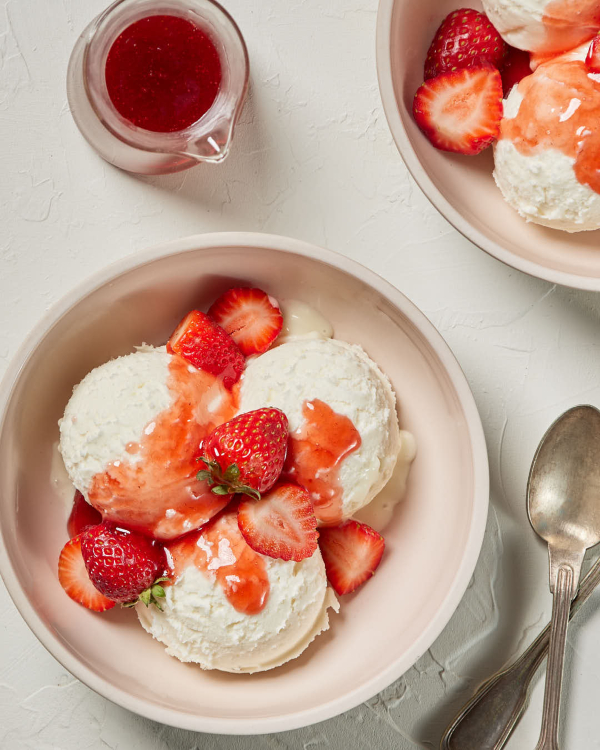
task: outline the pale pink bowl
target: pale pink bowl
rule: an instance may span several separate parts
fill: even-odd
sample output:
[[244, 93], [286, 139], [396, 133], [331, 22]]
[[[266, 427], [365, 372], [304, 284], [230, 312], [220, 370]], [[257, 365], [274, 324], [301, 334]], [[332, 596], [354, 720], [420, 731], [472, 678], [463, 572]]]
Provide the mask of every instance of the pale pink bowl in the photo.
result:
[[[482, 542], [488, 506], [488, 465], [481, 423], [466, 380], [445, 342], [423, 315], [393, 286], [349, 259], [299, 241], [266, 235], [234, 233], [203, 235], [180, 240], [132, 256], [100, 272], [65, 297], [29, 335], [8, 370], [0, 390], [0, 570], [15, 604], [39, 640], [68, 670], [100, 694], [141, 715], [182, 728], [208, 732], [249, 734], [291, 729], [332, 717], [371, 697], [405, 672], [431, 645], [453, 613], [470, 580]], [[418, 450], [406, 497], [386, 531], [388, 551], [375, 577], [355, 595], [345, 598], [328, 634], [319, 637], [300, 658], [281, 668], [255, 676], [207, 672], [174, 660], [140, 628], [133, 612], [117, 609], [100, 616], [68, 600], [57, 581], [57, 558], [66, 538], [66, 508], [51, 480], [52, 447], [58, 436], [57, 423], [73, 387], [90, 369], [142, 342], [162, 344], [187, 309], [205, 306], [227, 287], [240, 282], [258, 285], [279, 298], [298, 298], [318, 308], [334, 324], [336, 337], [361, 344], [390, 377], [401, 402], [401, 425], [416, 435]]]
[[454, 155], [436, 150], [421, 133], [412, 117], [412, 103], [415, 92], [423, 80], [423, 67], [426, 53], [437, 27], [450, 10], [468, 6], [481, 10], [481, 3], [456, 0], [380, 0], [377, 25], [377, 66], [382, 100], [390, 128], [400, 153], [412, 175], [431, 202], [457, 230], [485, 251], [511, 266], [534, 276], [556, 283], [583, 289], [600, 290], [600, 231], [570, 234], [525, 222], [504, 200], [493, 179], [493, 158], [491, 149], [476, 157]]

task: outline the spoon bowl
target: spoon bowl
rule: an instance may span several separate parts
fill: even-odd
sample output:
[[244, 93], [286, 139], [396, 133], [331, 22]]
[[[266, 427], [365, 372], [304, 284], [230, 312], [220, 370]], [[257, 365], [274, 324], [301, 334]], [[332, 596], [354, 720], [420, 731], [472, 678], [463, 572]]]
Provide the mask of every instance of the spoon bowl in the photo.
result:
[[535, 750], [558, 750], [559, 713], [567, 629], [571, 602], [577, 591], [583, 558], [587, 549], [600, 541], [600, 412], [592, 406], [577, 406], [564, 413], [545, 434], [534, 457], [528, 481], [527, 494], [528, 515], [533, 529], [548, 542], [550, 570], [550, 589], [554, 594], [541, 735]]
[[[543, 437], [534, 457], [529, 476], [527, 494], [527, 504], [530, 523], [538, 535], [547, 541], [550, 547], [551, 561], [553, 548], [569, 555], [574, 571], [578, 574], [585, 550], [600, 542], [600, 411], [594, 407], [585, 405], [572, 408], [555, 421]], [[552, 565], [550, 577], [552, 591], [556, 578], [556, 567]]]

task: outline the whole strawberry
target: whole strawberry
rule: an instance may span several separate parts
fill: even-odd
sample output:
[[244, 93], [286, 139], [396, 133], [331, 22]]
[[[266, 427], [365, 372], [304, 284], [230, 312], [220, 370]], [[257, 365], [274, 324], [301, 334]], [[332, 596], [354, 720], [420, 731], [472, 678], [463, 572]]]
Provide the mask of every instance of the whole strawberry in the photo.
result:
[[453, 11], [445, 18], [435, 35], [427, 54], [424, 73], [425, 80], [438, 76], [439, 74], [462, 68], [485, 64], [490, 64], [497, 68], [501, 67], [507, 51], [507, 46], [495, 28], [484, 14], [469, 8]]
[[203, 442], [203, 455], [201, 459], [207, 467], [198, 473], [198, 480], [207, 480], [215, 494], [228, 494], [241, 493], [260, 498], [260, 493], [268, 491], [275, 483], [281, 473], [287, 452], [288, 432], [288, 421], [286, 416], [281, 410], [274, 408], [263, 408], [242, 414], [216, 428]]
[[168, 578], [157, 578], [164, 570], [166, 563], [164, 548], [141, 534], [105, 522], [89, 528], [81, 535], [81, 550], [87, 572], [94, 586], [109, 599], [131, 606], [139, 600], [148, 606], [151, 602], [160, 608], [157, 599], [166, 596], [160, 583]]

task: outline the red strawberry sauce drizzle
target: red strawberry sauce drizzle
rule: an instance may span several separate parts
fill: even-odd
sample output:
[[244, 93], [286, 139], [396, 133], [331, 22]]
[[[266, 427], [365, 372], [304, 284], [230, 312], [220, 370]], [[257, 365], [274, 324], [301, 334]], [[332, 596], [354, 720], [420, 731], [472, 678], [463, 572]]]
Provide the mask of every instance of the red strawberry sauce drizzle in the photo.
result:
[[286, 478], [303, 486], [310, 494], [314, 504], [315, 514], [320, 522], [329, 525], [338, 524], [342, 519], [342, 489], [339, 477], [341, 462], [361, 445], [360, 435], [351, 420], [347, 417], [333, 411], [329, 405], [318, 399], [304, 402], [303, 409], [304, 422], [298, 430], [290, 435], [287, 457], [283, 472]]
[[520, 154], [529, 155], [543, 149], [554, 148], [575, 159], [574, 171], [579, 182], [600, 194], [600, 132], [597, 127], [600, 120], [600, 82], [591, 78], [584, 61], [558, 59], [539, 66], [534, 74], [522, 80], [518, 90], [524, 97], [516, 117], [502, 120], [500, 139], [510, 139]]
[[546, 7], [542, 21], [545, 27], [546, 37], [546, 48], [553, 51], [568, 50], [573, 48], [594, 36], [596, 32], [600, 27], [600, 6], [597, 0], [552, 0]]
[[187, 567], [194, 565], [207, 576], [215, 576], [230, 604], [239, 612], [249, 615], [258, 614], [266, 605], [270, 589], [270, 585], [264, 557], [250, 548], [238, 529], [237, 516], [237, 505], [218, 515], [201, 529], [167, 545], [167, 549], [172, 558], [174, 579], [179, 578]]
[[140, 458], [136, 462], [116, 461], [108, 465], [107, 469], [94, 477], [88, 494], [91, 504], [101, 512], [104, 518], [158, 539], [173, 539], [204, 524], [226, 505], [229, 497], [212, 494], [205, 483], [197, 480], [199, 448], [202, 441], [215, 427], [232, 418], [236, 412], [236, 398], [211, 374], [196, 370], [191, 371], [187, 362], [179, 356], [173, 356], [169, 364], [168, 388], [175, 396], [172, 406], [162, 412], [148, 425], [140, 442], [128, 445], [126, 451]]

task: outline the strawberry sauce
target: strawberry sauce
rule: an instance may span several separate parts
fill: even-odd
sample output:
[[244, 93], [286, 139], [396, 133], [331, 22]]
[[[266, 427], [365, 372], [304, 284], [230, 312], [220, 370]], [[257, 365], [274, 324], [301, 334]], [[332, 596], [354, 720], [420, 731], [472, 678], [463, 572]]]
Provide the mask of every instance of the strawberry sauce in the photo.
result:
[[106, 61], [105, 77], [108, 93], [113, 104], [119, 113], [134, 125], [155, 132], [171, 132], [183, 130], [199, 120], [211, 107], [217, 96], [222, 78], [221, 62], [216, 47], [208, 35], [200, 28], [184, 18], [171, 15], [153, 15], [139, 20], [127, 27], [112, 44]]
[[237, 520], [237, 506], [215, 518], [201, 529], [167, 546], [173, 560], [173, 572], [176, 580], [188, 566], [194, 565], [207, 576], [214, 575], [232, 606], [239, 612], [249, 615], [258, 614], [265, 606], [268, 599], [270, 587], [265, 560], [261, 555], [250, 548], [239, 531]]
[[342, 489], [339, 477], [341, 462], [361, 445], [361, 436], [349, 418], [333, 411], [325, 402], [316, 399], [304, 402], [303, 409], [304, 421], [300, 429], [290, 435], [288, 446], [288, 453], [284, 470], [287, 477], [301, 485], [309, 492], [314, 504], [315, 514], [320, 522], [329, 525], [338, 524], [342, 519]]
[[159, 539], [173, 539], [201, 526], [223, 508], [229, 500], [229, 496], [219, 496], [210, 492], [206, 483], [197, 481], [199, 448], [202, 441], [215, 427], [232, 418], [236, 411], [235, 399], [219, 380], [208, 373], [194, 369], [181, 357], [173, 356], [169, 364], [169, 377], [166, 384], [175, 397], [171, 407], [162, 412], [147, 426], [139, 443], [128, 445], [126, 449], [133, 459], [116, 461], [108, 465], [106, 471], [94, 477], [88, 494], [91, 504], [101, 512], [105, 520], [111, 520]]
[[[546, 38], [545, 49], [554, 52], [572, 49], [587, 40], [592, 38], [600, 27], [600, 5], [597, 0], [551, 0], [546, 7], [544, 15], [542, 20], [546, 31]], [[543, 48], [540, 52], [545, 52]]]
[[516, 118], [502, 120], [500, 138], [509, 139], [521, 154], [529, 155], [545, 149], [556, 149], [575, 159], [574, 172], [579, 182], [600, 193], [600, 131], [597, 126], [600, 121], [600, 80], [593, 79], [583, 61], [558, 59], [539, 66], [534, 74], [522, 80], [518, 90], [524, 97]]

